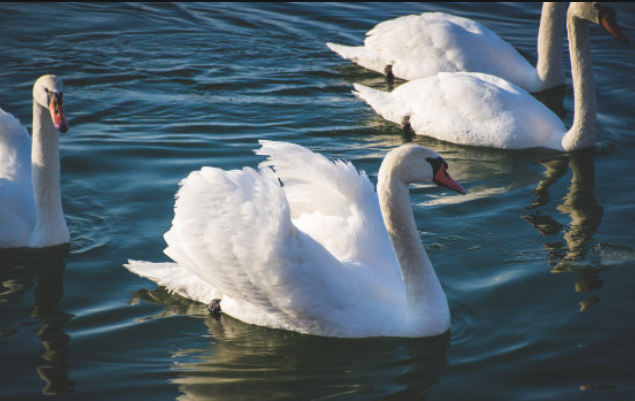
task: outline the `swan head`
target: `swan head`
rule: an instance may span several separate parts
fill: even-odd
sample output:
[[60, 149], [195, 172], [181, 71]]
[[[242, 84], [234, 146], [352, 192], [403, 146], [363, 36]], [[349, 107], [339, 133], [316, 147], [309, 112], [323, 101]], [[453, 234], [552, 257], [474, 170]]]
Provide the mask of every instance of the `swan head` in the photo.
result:
[[64, 111], [63, 102], [63, 83], [61, 79], [54, 75], [44, 75], [35, 82], [33, 89], [33, 97], [35, 102], [41, 106], [49, 110], [54, 125], [59, 132], [64, 133], [68, 131], [69, 127]]
[[462, 194], [467, 193], [461, 185], [454, 181], [448, 172], [448, 165], [442, 157], [432, 150], [422, 146], [412, 144], [409, 144], [398, 147], [387, 154], [380, 168], [379, 175], [380, 179], [397, 179], [401, 181], [406, 185], [414, 183], [433, 183], [441, 187], [447, 188]]
[[603, 27], [617, 39], [624, 43], [628, 43], [629, 41], [628, 37], [624, 34], [616, 19], [616, 12], [610, 3], [602, 2], [572, 2], [568, 12], [570, 16], [590, 21]]

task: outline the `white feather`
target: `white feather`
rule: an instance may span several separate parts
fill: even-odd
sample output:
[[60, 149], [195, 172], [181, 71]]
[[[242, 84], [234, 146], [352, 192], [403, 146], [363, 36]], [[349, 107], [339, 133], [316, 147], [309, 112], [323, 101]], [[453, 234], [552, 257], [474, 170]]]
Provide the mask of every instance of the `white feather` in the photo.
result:
[[368, 32], [363, 46], [353, 47], [327, 43], [328, 47], [342, 57], [350, 60], [370, 70], [385, 73], [386, 66], [390, 66], [395, 77], [408, 80], [432, 76], [440, 72], [482, 72], [505, 78], [532, 92], [539, 92], [564, 83], [564, 67], [561, 53], [564, 27], [564, 14], [566, 5], [555, 3], [544, 3], [538, 47], [539, 71], [533, 66], [510, 45], [491, 30], [472, 20], [439, 12], [431, 12], [418, 15], [409, 15], [382, 22]]
[[[176, 196], [174, 221], [171, 229], [164, 235], [168, 246], [164, 252], [177, 263], [152, 264], [130, 260], [126, 268], [201, 303], [220, 298], [223, 312], [245, 322], [269, 327], [327, 336], [352, 337], [395, 335], [413, 336], [439, 334], [447, 329], [449, 322], [447, 303], [435, 277], [431, 284], [429, 309], [438, 303], [440, 311], [430, 312], [430, 322], [419, 315], [414, 323], [409, 320], [406, 290], [379, 206], [377, 195], [366, 175], [347, 162], [331, 161], [300, 146], [287, 143], [261, 141], [262, 147], [256, 153], [267, 156], [258, 171], [250, 168], [228, 171], [207, 167], [192, 173], [182, 181]], [[424, 250], [415, 231], [416, 245]], [[426, 256], [424, 265], [432, 269]], [[425, 154], [437, 157], [432, 151]]]
[[[521, 149], [539, 147], [563, 151], [568, 151], [595, 146], [596, 124], [596, 98], [589, 43], [589, 22], [597, 23], [600, 19], [600, 10], [594, 3], [574, 2], [569, 7], [567, 18], [572, 76], [574, 91], [574, 119], [571, 128], [567, 130], [559, 117], [522, 88], [502, 78], [487, 74], [462, 72], [442, 73], [430, 77], [415, 79], [400, 86], [391, 93], [384, 93], [355, 83], [354, 93], [369, 104], [377, 113], [388, 120], [398, 124], [408, 121], [416, 134], [464, 145], [491, 147], [505, 149]], [[623, 40], [619, 27], [615, 27], [612, 34]]]
[[63, 82], [53, 75], [44, 75], [37, 80], [33, 87], [33, 139], [30, 138], [26, 130], [14, 116], [0, 109], [0, 248], [42, 248], [64, 244], [70, 240], [62, 207], [60, 191], [59, 135], [49, 109], [49, 94], [56, 94], [54, 100], [57, 123], [64, 132], [68, 127], [59, 95], [63, 93]]
[[31, 140], [26, 130], [15, 116], [0, 109], [0, 242], [0, 247], [5, 248], [24, 246], [28, 241], [35, 224], [34, 204], [31, 175]]

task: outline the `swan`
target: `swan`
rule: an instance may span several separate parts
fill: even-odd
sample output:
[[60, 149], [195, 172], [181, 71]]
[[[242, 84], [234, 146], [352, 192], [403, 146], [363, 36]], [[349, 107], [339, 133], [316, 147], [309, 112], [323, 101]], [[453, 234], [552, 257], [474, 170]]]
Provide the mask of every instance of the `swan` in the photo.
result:
[[69, 127], [64, 113], [63, 100], [63, 81], [54, 75], [45, 75], [37, 79], [33, 87], [33, 112], [32, 141], [26, 130], [14, 116], [0, 109], [0, 248], [42, 248], [70, 243], [70, 239], [62, 207], [60, 189], [59, 132], [66, 133]]
[[439, 12], [429, 12], [418, 15], [405, 16], [380, 23], [367, 33], [363, 47], [349, 47], [327, 42], [328, 47], [345, 59], [349, 59], [365, 68], [406, 80], [411, 80], [432, 76], [440, 72], [480, 72], [498, 76], [514, 83], [534, 94], [563, 84], [565, 76], [562, 45], [565, 19], [566, 3], [554, 2], [545, 2], [542, 7], [537, 46], [537, 66], [533, 66], [511, 45], [489, 29], [472, 20]]
[[299, 145], [261, 140], [257, 154], [268, 156], [257, 171], [251, 168], [229, 171], [209, 167], [193, 172], [181, 182], [175, 204], [175, 216], [170, 229], [164, 236], [167, 243], [166, 254], [177, 263], [157, 263], [129, 260], [126, 268], [190, 299], [222, 307], [223, 312], [246, 323], [309, 334], [329, 337], [432, 336], [447, 332], [450, 322], [448, 302], [421, 241], [411, 208], [408, 187], [410, 183], [433, 183], [463, 194], [465, 190], [449, 176], [446, 163], [435, 151], [408, 143], [386, 154], [379, 170], [377, 192], [364, 172], [358, 172], [351, 163], [330, 160]]
[[603, 3], [576, 3], [570, 5], [567, 15], [567, 28], [569, 41], [574, 99], [574, 115], [572, 127], [568, 131], [559, 117], [523, 89], [501, 78], [481, 73], [440, 73], [436, 76], [414, 80], [403, 84], [391, 93], [387, 93], [356, 84], [354, 94], [365, 101], [382, 117], [418, 134], [458, 144], [506, 149], [547, 148], [559, 151], [569, 151], [595, 146], [596, 116], [596, 98], [589, 43], [589, 22], [600, 24], [621, 41], [629, 42], [615, 21], [615, 12], [611, 6]]

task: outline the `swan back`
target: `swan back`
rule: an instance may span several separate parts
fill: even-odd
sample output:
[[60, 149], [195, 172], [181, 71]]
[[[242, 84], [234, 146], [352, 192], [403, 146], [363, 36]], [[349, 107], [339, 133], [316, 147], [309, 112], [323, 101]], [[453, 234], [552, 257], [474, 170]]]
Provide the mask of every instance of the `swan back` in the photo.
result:
[[394, 75], [407, 80], [430, 76], [440, 72], [475, 71], [497, 75], [502, 74], [507, 75], [510, 80], [524, 80], [527, 70], [531, 71], [531, 65], [518, 55], [516, 50], [491, 30], [469, 19], [439, 12], [404, 17], [381, 23], [369, 32], [365, 42], [367, 48], [386, 53], [384, 57], [391, 61]]
[[562, 137], [566, 131], [564, 124], [554, 113], [523, 89], [503, 79], [491, 75], [476, 73], [440, 73], [435, 76], [411, 81], [400, 86], [391, 93], [384, 92], [356, 84], [354, 94], [366, 102], [380, 115], [390, 121], [401, 125], [406, 117], [415, 133], [458, 144], [511, 149], [538, 147], [558, 148]]
[[0, 108], [0, 179], [13, 181], [30, 180], [30, 156], [31, 146], [28, 133], [17, 118], [11, 114], [6, 112]]
[[34, 210], [35, 210], [32, 188], [30, 155], [31, 151], [31, 141], [26, 130], [14, 116], [0, 109], [0, 206], [0, 248], [10, 248], [23, 246], [27, 243], [35, 222]]
[[328, 47], [341, 56], [369, 69], [407, 80], [429, 77], [441, 72], [479, 72], [498, 76], [515, 83], [531, 92], [539, 92], [564, 83], [564, 68], [562, 54], [562, 46], [566, 5], [562, 3], [543, 3], [538, 40], [538, 64], [535, 68], [511, 45], [488, 28], [472, 20], [440, 12], [430, 12], [419, 15], [410, 15], [382, 22], [368, 32], [363, 47], [351, 47], [328, 43]]

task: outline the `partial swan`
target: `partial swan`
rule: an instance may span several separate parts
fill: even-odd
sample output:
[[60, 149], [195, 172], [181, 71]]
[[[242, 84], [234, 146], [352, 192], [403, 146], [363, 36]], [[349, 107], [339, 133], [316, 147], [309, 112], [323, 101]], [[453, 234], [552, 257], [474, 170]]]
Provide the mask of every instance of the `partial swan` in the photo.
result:
[[508, 149], [521, 149], [538, 147], [566, 151], [595, 146], [596, 124], [596, 98], [589, 43], [589, 22], [600, 24], [621, 41], [628, 41], [615, 20], [615, 12], [609, 4], [590, 3], [570, 3], [567, 19], [574, 97], [574, 117], [572, 126], [568, 131], [559, 117], [523, 89], [501, 78], [482, 73], [441, 73], [436, 76], [409, 81], [390, 93], [380, 91], [356, 84], [354, 93], [369, 104], [383, 118], [413, 130], [415, 134], [428, 136], [457, 144]]
[[406, 80], [411, 80], [432, 76], [440, 72], [479, 72], [494, 75], [515, 83], [533, 94], [564, 84], [563, 38], [565, 21], [566, 3], [554, 2], [544, 2], [542, 9], [538, 36], [536, 68], [530, 64], [515, 48], [492, 31], [474, 21], [440, 12], [432, 12], [401, 17], [380, 23], [367, 33], [363, 47], [351, 47], [330, 43], [326, 45], [342, 57], [350, 60], [368, 69]]
[[416, 145], [405, 145], [388, 152], [380, 168], [376, 193], [365, 173], [357, 171], [351, 163], [332, 161], [301, 146], [282, 142], [260, 141], [262, 147], [256, 153], [268, 156], [257, 171], [250, 168], [228, 171], [207, 167], [192, 173], [182, 181], [176, 198], [175, 215], [171, 229], [164, 236], [168, 246], [165, 253], [177, 263], [156, 263], [129, 261], [128, 269], [188, 298], [221, 307], [224, 312], [247, 323], [320, 336], [345, 337], [401, 336], [414, 337], [439, 335], [447, 331], [450, 324], [450, 313], [446, 297], [432, 265], [421, 242], [410, 204], [408, 185], [412, 183], [434, 183], [460, 193], [466, 191], [448, 175], [446, 162], [432, 150]]
[[42, 248], [69, 243], [70, 239], [62, 207], [60, 188], [59, 133], [65, 133], [68, 128], [63, 106], [63, 81], [54, 75], [44, 75], [35, 82], [33, 89], [33, 114], [32, 141], [26, 130], [14, 116], [0, 109], [0, 248]]

